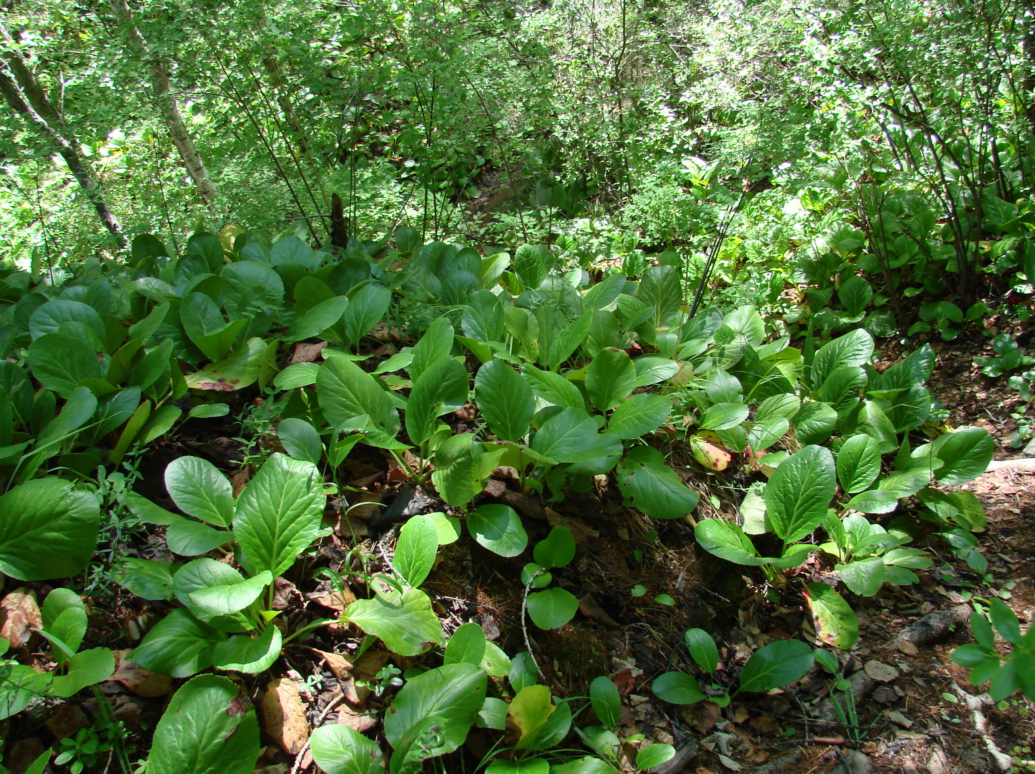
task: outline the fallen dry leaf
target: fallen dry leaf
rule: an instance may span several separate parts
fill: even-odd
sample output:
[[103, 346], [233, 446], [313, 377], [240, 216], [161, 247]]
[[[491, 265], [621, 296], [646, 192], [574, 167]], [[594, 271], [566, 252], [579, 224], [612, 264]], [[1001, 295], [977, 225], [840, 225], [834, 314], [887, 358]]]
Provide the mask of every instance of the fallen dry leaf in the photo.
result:
[[322, 341], [317, 343], [302, 343], [296, 344], [289, 361], [289, 365], [293, 364], [314, 362], [322, 358], [322, 351], [327, 345], [327, 341]]
[[67, 703], [60, 706], [57, 711], [46, 720], [46, 725], [57, 739], [61, 739], [74, 737], [79, 730], [91, 724], [90, 720], [83, 710], [77, 705]]
[[136, 663], [124, 659], [131, 652], [127, 650], [114, 651], [118, 669], [108, 680], [119, 683], [136, 695], [146, 698], [154, 698], [170, 694], [172, 690], [172, 677], [155, 673], [145, 669]]
[[376, 727], [378, 722], [376, 714], [360, 713], [355, 711], [347, 705], [344, 705], [339, 708], [337, 716], [337, 722], [350, 728], [360, 733], [365, 733]]
[[269, 682], [261, 703], [261, 711], [266, 732], [284, 752], [290, 755], [297, 755], [305, 746], [309, 738], [310, 729], [297, 686], [291, 679], [281, 678]]
[[0, 636], [8, 641], [12, 648], [19, 649], [26, 645], [33, 634], [32, 627], [42, 628], [41, 614], [36, 601], [35, 593], [26, 587], [20, 587], [7, 594], [0, 602]]
[[334, 653], [313, 649], [315, 653], [320, 655], [336, 678], [341, 679], [349, 678], [353, 669], [353, 665], [351, 661], [344, 656]]

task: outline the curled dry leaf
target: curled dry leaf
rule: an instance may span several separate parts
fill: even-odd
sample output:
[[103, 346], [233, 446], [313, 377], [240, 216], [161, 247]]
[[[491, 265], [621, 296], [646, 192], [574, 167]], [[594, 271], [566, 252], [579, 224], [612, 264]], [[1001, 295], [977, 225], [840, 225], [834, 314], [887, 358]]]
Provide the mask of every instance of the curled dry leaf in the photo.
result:
[[303, 704], [296, 684], [291, 679], [282, 678], [270, 681], [261, 703], [261, 712], [266, 733], [272, 738], [281, 750], [290, 755], [297, 755], [305, 746], [309, 738], [310, 730]]
[[337, 716], [337, 722], [350, 728], [360, 733], [366, 733], [378, 725], [377, 714], [355, 712], [349, 705], [344, 705], [339, 708]]
[[35, 593], [26, 587], [20, 587], [7, 594], [0, 602], [0, 636], [8, 641], [12, 648], [19, 649], [25, 647], [33, 633], [31, 628], [42, 628], [41, 614], [37, 604]]

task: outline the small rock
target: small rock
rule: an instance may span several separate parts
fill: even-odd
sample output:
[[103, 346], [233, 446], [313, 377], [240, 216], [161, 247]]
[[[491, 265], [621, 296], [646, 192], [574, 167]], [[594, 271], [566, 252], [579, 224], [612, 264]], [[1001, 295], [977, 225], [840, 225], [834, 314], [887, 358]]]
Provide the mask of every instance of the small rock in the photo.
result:
[[907, 718], [900, 712], [896, 710], [889, 710], [884, 712], [890, 721], [903, 728], [909, 729], [913, 726], [913, 722]]
[[893, 704], [897, 702], [899, 697], [892, 687], [884, 685], [881, 685], [876, 687], [872, 695], [873, 700], [881, 704]]
[[860, 752], [855, 750], [846, 750], [842, 752], [843, 760], [832, 770], [831, 774], [870, 774], [872, 767], [867, 756]]
[[899, 671], [893, 667], [875, 660], [871, 660], [865, 663], [864, 669], [871, 678], [877, 682], [886, 683], [897, 679], [900, 675]]

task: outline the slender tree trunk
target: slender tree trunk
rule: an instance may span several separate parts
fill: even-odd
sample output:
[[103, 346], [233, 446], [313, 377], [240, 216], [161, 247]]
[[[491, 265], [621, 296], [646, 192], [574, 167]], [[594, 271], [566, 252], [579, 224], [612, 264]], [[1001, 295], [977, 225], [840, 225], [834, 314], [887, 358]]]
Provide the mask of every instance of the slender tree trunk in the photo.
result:
[[148, 63], [155, 98], [164, 123], [185, 166], [206, 205], [211, 207], [216, 197], [216, 192], [203, 159], [195, 145], [182, 119], [175, 96], [172, 91], [167, 67], [162, 57], [155, 55], [135, 24], [131, 10], [126, 0], [109, 0], [118, 22], [128, 36], [130, 44]]
[[[75, 142], [67, 128], [62, 132], [51, 125], [28, 100], [17, 69], [13, 69], [17, 83], [4, 69], [0, 68], [0, 91], [9, 106], [55, 146], [87, 197], [96, 210], [101, 221], [123, 249], [128, 249], [128, 244], [120, 225], [104, 199], [96, 176], [88, 161], [79, 154]], [[20, 72], [23, 77], [27, 76], [30, 87], [38, 97], [42, 95], [44, 103], [62, 126], [65, 124], [30, 71], [26, 68]], [[3, 61], [10, 66], [10, 60]]]
[[[276, 97], [277, 102], [283, 114], [285, 122], [294, 133], [300, 151], [303, 155], [309, 152], [306, 137], [302, 127], [293, 109], [289, 93], [281, 76], [275, 48], [272, 44], [267, 44], [263, 46], [267, 55], [263, 60], [263, 65], [270, 77]], [[257, 21], [257, 26], [264, 30], [268, 30], [269, 25], [262, 2], [256, 5]]]

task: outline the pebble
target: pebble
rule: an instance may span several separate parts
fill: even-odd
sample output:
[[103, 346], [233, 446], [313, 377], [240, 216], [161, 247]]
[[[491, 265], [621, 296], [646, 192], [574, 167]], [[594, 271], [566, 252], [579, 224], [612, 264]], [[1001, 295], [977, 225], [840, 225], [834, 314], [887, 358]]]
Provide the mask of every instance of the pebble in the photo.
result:
[[877, 682], [887, 683], [897, 679], [901, 675], [896, 668], [875, 660], [871, 660], [865, 663], [864, 669], [867, 675]]

